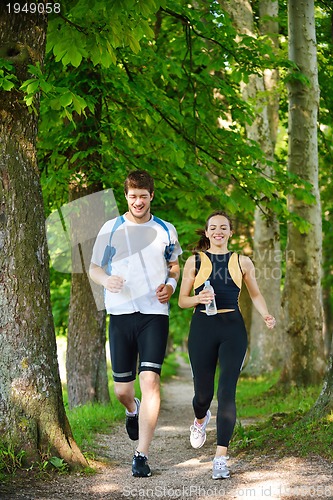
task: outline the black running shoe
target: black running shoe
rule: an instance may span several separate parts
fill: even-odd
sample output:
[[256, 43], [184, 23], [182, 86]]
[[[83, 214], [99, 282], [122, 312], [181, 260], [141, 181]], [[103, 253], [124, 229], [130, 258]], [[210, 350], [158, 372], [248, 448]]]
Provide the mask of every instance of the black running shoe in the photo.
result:
[[140, 403], [139, 399], [135, 398], [134, 397], [137, 408], [137, 414], [133, 416], [127, 415], [126, 413], [126, 428], [128, 435], [131, 440], [135, 441], [139, 439], [139, 413]]
[[136, 454], [133, 458], [132, 465], [132, 475], [135, 477], [150, 477], [151, 475], [151, 471], [149, 466], [147, 457], [143, 455]]

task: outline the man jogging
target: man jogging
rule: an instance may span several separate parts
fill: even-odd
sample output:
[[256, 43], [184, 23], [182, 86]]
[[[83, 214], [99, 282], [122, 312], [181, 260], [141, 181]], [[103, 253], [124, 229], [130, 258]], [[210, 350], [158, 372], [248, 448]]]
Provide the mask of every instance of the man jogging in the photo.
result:
[[[151, 473], [148, 463], [148, 452], [157, 422], [160, 408], [160, 375], [166, 349], [169, 325], [169, 300], [176, 287], [180, 272], [178, 258], [182, 251], [179, 244], [176, 230], [173, 225], [151, 214], [150, 206], [154, 196], [154, 180], [146, 171], [138, 170], [129, 174], [125, 181], [124, 189], [129, 210], [123, 215], [105, 223], [98, 235], [94, 246], [89, 273], [92, 280], [96, 283], [103, 286], [105, 291], [105, 308], [110, 315], [109, 338], [115, 395], [126, 408], [126, 428], [130, 439], [139, 441], [132, 463], [132, 475], [138, 477], [149, 477]], [[135, 397], [134, 386], [138, 366], [142, 402]]]

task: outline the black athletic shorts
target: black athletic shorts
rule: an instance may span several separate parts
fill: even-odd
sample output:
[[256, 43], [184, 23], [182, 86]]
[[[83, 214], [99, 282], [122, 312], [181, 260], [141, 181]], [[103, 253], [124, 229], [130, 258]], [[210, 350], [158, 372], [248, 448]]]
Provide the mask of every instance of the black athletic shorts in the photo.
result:
[[109, 334], [109, 339], [112, 369], [114, 381], [119, 382], [126, 382], [133, 381], [136, 377], [138, 357], [139, 356], [138, 372], [147, 371], [151, 371], [160, 374], [166, 350], [169, 326], [169, 318], [167, 315], [155, 314], [143, 314], [139, 312], [120, 315], [110, 315]]

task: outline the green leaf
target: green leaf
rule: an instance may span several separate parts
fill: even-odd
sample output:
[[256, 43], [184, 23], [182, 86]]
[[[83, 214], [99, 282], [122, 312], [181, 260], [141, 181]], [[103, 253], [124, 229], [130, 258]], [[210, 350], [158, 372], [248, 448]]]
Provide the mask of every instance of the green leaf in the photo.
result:
[[82, 60], [82, 55], [79, 51], [75, 46], [74, 46], [69, 49], [66, 52], [62, 58], [62, 62], [64, 66], [68, 66], [66, 65], [71, 64], [75, 67], [78, 67], [80, 64]]
[[0, 59], [0, 67], [5, 69], [9, 72], [13, 72], [15, 69], [13, 65], [5, 59], [1, 58]]
[[24, 82], [23, 83], [20, 87], [20, 90], [24, 90], [26, 92], [28, 91], [26, 90], [28, 86], [32, 83], [36, 82], [36, 80], [34, 77], [33, 79], [29, 79]]
[[49, 463], [53, 465], [53, 466], [61, 471], [65, 471], [68, 469], [68, 465], [64, 460], [57, 457], [52, 457], [49, 459]]
[[28, 94], [32, 94], [36, 93], [36, 92], [39, 87], [39, 80], [35, 80], [27, 86], [26, 91]]
[[6, 91], [10, 91], [14, 86], [15, 88], [15, 84], [11, 81], [10, 80], [5, 78], [1, 78], [0, 81], [0, 88], [1, 88]]
[[77, 95], [72, 94], [74, 108], [76, 112], [80, 115], [82, 115], [81, 114], [87, 106], [87, 102], [81, 97]]
[[140, 44], [138, 40], [134, 37], [129, 35], [128, 34], [127, 41], [132, 51], [136, 54], [140, 51]]
[[61, 105], [61, 106], [65, 107], [69, 106], [72, 102], [73, 101], [73, 97], [71, 92], [67, 92], [61, 96], [59, 100]]
[[46, 93], [50, 93], [52, 89], [52, 85], [46, 81], [44, 80], [42, 81], [40, 81], [40, 87], [42, 91]]
[[30, 97], [26, 97], [25, 100], [27, 106], [31, 106], [33, 102], [34, 96], [28, 96]]

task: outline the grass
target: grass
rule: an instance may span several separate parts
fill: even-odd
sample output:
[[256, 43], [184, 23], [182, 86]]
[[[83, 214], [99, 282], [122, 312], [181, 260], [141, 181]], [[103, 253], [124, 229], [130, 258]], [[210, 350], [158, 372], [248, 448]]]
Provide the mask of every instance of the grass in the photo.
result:
[[279, 378], [279, 373], [277, 372], [264, 376], [254, 377], [241, 377], [238, 384], [236, 396], [237, 402], [238, 416], [242, 418], [250, 418], [267, 417], [275, 413], [300, 411], [305, 412], [310, 409], [320, 393], [321, 387], [313, 386], [299, 389], [295, 388], [288, 392], [275, 389]]
[[237, 411], [239, 420], [253, 419], [253, 423], [244, 425], [237, 423], [231, 445], [234, 452], [258, 450], [263, 454], [272, 453], [283, 456], [287, 455], [306, 456], [319, 455], [329, 460], [333, 460], [333, 414], [317, 420], [306, 420], [306, 415], [315, 402], [321, 390], [321, 386], [304, 388], [294, 388], [288, 392], [277, 388], [276, 383], [279, 376], [276, 372], [275, 374], [255, 378], [241, 377], [237, 390]]

